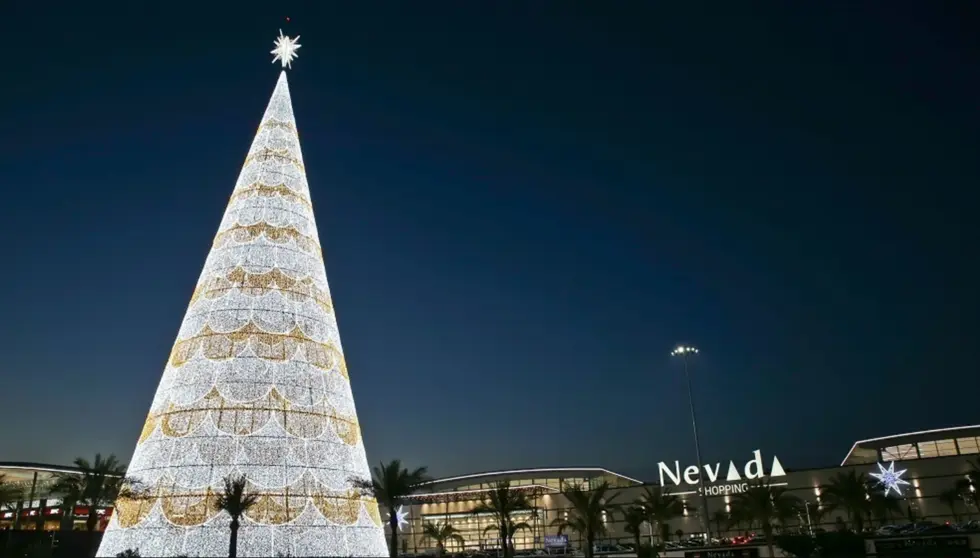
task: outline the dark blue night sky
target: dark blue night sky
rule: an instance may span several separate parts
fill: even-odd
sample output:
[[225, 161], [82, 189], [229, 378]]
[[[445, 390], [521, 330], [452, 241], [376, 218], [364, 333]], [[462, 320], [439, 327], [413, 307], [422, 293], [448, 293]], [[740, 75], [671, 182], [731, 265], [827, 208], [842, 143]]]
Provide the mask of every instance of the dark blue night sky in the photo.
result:
[[312, 2], [296, 5], [167, 2], [152, 10], [132, 4], [6, 1], [0, 7], [6, 67], [0, 93], [0, 232], [6, 240], [0, 281], [1, 459], [68, 463], [74, 456], [113, 452], [128, 460], [193, 288], [278, 72], [268, 54], [278, 30], [303, 36], [291, 86], [326, 262], [369, 456], [373, 462], [397, 457], [441, 475], [511, 467], [593, 465], [651, 478], [659, 460], [694, 459], [682, 369], [668, 354], [680, 340], [700, 346], [694, 379], [705, 460], [744, 459], [757, 447], [792, 468], [837, 464], [857, 438], [980, 422], [978, 263], [980, 154], [980, 13], [975, 2], [926, 3], [770, 2], [737, 9], [735, 3], [581, 2]]

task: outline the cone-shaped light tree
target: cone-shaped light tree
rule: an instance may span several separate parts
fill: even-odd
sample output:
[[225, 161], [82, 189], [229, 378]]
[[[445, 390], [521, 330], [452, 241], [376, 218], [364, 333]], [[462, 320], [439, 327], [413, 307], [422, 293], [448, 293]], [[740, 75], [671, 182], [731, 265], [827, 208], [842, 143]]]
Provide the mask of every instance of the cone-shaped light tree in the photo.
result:
[[284, 67], [262, 119], [188, 307], [126, 475], [139, 481], [139, 490], [125, 491], [118, 501], [98, 554], [111, 557], [126, 549], [137, 549], [143, 556], [227, 556], [231, 518], [218, 504], [225, 478], [243, 476], [256, 501], [241, 516], [237, 536], [239, 556], [385, 556], [387, 552], [377, 501], [356, 488], [354, 481], [370, 477], [328, 284], [285, 72], [299, 47], [296, 40], [280, 35], [273, 52]]

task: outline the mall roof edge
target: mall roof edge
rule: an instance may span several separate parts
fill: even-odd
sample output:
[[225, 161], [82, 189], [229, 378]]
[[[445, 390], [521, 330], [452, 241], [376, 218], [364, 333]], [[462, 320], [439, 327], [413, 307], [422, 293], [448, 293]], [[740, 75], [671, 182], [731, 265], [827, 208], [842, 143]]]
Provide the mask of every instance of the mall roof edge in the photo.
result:
[[474, 478], [505, 475], [510, 474], [518, 474], [543, 472], [596, 472], [607, 473], [643, 485], [643, 481], [623, 475], [601, 467], [542, 467], [540, 468], [527, 468], [507, 470], [491, 471], [441, 478], [420, 483], [420, 486], [429, 485], [446, 482], [456, 481]]
[[904, 443], [920, 441], [918, 436], [928, 435], [946, 432], [965, 432], [973, 430], [977, 433], [976, 435], [980, 435], [980, 425], [973, 425], [969, 426], [960, 426], [918, 431], [860, 440], [854, 443], [841, 463], [841, 467], [845, 465], [855, 449], [865, 444], [876, 442], [890, 441], [893, 443]]
[[80, 473], [83, 471], [79, 468], [74, 466], [63, 466], [32, 462], [0, 462], [0, 469], [20, 469], [41, 471], [57, 473]]

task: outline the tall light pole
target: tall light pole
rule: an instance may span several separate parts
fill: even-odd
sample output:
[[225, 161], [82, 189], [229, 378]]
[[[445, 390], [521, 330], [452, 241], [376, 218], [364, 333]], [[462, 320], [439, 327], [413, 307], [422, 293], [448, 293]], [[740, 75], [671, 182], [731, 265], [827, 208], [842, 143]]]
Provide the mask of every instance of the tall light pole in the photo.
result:
[[[692, 424], [699, 475], [699, 479], [703, 480], [704, 476], [704, 469], [701, 454], [698, 433], [692, 385], [688, 362], [688, 356], [699, 352], [696, 347], [679, 345], [671, 353], [672, 356], [680, 356], [683, 362], [687, 384]], [[710, 523], [705, 486], [704, 482], [699, 482], [700, 487], [699, 490], [701, 496], [702, 512], [701, 516], [706, 535], [705, 540], [706, 545], [710, 544], [711, 540]]]

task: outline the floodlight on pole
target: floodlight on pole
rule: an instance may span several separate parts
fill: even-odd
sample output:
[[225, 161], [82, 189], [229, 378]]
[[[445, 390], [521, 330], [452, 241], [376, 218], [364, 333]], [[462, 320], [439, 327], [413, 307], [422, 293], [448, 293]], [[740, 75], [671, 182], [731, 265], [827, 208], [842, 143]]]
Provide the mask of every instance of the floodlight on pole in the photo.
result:
[[[692, 426], [699, 472], [699, 476], [703, 474], [704, 469], [701, 454], [697, 426], [692, 384], [689, 369], [688, 356], [698, 354], [699, 350], [695, 347], [691, 346], [678, 345], [671, 353], [672, 356], [680, 356], [683, 361], [688, 390], [690, 411], [691, 411]], [[701, 502], [703, 510], [701, 516], [703, 525], [705, 529], [705, 544], [710, 544], [711, 540], [710, 523], [708, 516], [708, 510], [706, 493], [703, 483], [700, 483]]]

